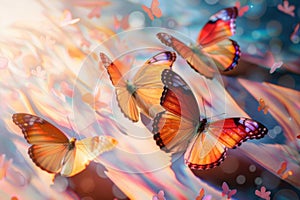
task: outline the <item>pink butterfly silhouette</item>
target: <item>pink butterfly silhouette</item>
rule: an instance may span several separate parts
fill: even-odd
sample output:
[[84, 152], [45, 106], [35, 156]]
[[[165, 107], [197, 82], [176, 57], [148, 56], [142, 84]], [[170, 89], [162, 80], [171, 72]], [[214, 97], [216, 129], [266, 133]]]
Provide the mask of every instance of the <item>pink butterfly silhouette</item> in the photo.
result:
[[88, 18], [90, 18], [90, 19], [95, 17], [96, 18], [100, 18], [101, 14], [101, 8], [102, 7], [98, 6], [94, 8], [93, 8], [89, 14], [88, 13]]
[[295, 27], [293, 32], [290, 37], [290, 39], [294, 44], [298, 44], [300, 41], [300, 23], [298, 23]]
[[227, 195], [228, 200], [230, 198], [237, 193], [237, 190], [236, 189], [230, 190], [228, 184], [225, 182], [223, 182], [222, 186], [223, 192], [222, 190], [222, 195], [223, 197]]
[[236, 1], [235, 6], [237, 7], [238, 11], [238, 16], [240, 17], [244, 15], [246, 11], [247, 12], [249, 10], [249, 6], [248, 5], [241, 7], [241, 5], [240, 1]]
[[257, 190], [256, 189], [255, 194], [259, 197], [266, 200], [270, 200], [270, 196], [271, 192], [270, 191], [266, 191], [266, 189], [263, 185], [260, 190], [261, 191]]
[[129, 24], [128, 19], [129, 19], [129, 15], [123, 16], [125, 17], [119, 18], [119, 17], [115, 15], [114, 18], [114, 27], [116, 30], [121, 29], [125, 30], [129, 28]]
[[142, 9], [146, 12], [148, 16], [152, 21], [154, 20], [154, 16], [158, 18], [160, 18], [162, 16], [162, 12], [160, 8], [159, 7], [160, 4], [158, 0], [152, 0], [151, 6], [150, 8], [146, 7], [148, 6], [142, 5]]
[[288, 0], [284, 0], [283, 2], [283, 6], [282, 4], [278, 4], [277, 8], [279, 8], [277, 9], [284, 13], [290, 15], [294, 17], [295, 16], [294, 9], [295, 11], [295, 6], [293, 5], [289, 5], [289, 4]]
[[164, 191], [162, 190], [161, 189], [158, 193], [153, 196], [152, 200], [166, 200], [164, 196]]
[[287, 164], [289, 164], [285, 161], [283, 162], [282, 162], [280, 167], [277, 171], [276, 173], [283, 179], [289, 178], [287, 177], [291, 175], [294, 173], [290, 170], [287, 170]]

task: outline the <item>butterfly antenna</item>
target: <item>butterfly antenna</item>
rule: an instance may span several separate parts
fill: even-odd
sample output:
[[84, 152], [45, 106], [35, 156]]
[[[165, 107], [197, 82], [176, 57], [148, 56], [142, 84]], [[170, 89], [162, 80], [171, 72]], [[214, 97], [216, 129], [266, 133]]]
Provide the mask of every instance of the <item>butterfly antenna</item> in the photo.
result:
[[74, 135], [76, 132], [72, 125], [71, 120], [70, 122], [70, 118], [68, 115], [67, 118], [69, 124], [72, 131], [72, 137], [74, 137]]

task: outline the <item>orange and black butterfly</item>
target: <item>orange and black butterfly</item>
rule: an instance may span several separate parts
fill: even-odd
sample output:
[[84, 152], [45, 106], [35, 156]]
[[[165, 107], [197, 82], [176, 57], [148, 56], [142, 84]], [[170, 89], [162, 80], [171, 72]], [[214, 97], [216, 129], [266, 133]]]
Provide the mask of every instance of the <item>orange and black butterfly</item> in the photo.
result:
[[185, 81], [177, 74], [170, 70], [164, 70], [162, 74], [162, 81], [165, 86], [161, 100], [161, 104], [166, 110], [157, 114], [153, 122], [153, 128], [154, 138], [158, 146], [167, 152], [174, 153], [185, 152], [184, 158], [187, 165], [193, 169], [203, 170], [215, 167], [219, 165], [224, 160], [227, 148], [235, 148], [248, 139], [258, 139], [264, 137], [268, 131], [266, 127], [260, 123], [254, 120], [242, 117], [228, 118], [208, 123], [206, 118], [201, 119], [200, 113], [197, 101], [192, 91]]
[[196, 46], [191, 47], [183, 43], [183, 42], [169, 34], [161, 32], [157, 34], [158, 39], [163, 43], [168, 46], [173, 48], [179, 55], [181, 55], [194, 70], [208, 78], [213, 78], [215, 71], [211, 66], [207, 57], [212, 59], [220, 71], [227, 71], [231, 70], [237, 66], [238, 61], [240, 57], [240, 50], [239, 46], [236, 41], [229, 39], [230, 36], [234, 35], [236, 27], [235, 20], [238, 15], [238, 11], [236, 7], [231, 7], [222, 10], [218, 12], [209, 18], [209, 20], [199, 33]]
[[50, 173], [60, 174], [67, 177], [73, 176], [84, 170], [88, 164], [102, 153], [111, 149], [116, 146], [117, 142], [115, 139], [109, 136], [98, 136], [77, 140], [74, 138], [68, 139], [64, 133], [50, 123], [40, 117], [24, 113], [15, 113], [12, 117], [14, 123], [18, 125], [28, 143], [33, 145], [28, 150], [28, 154], [35, 164], [42, 169]]
[[120, 62], [112, 62], [104, 53], [100, 53], [100, 57], [110, 77], [111, 81], [115, 88], [118, 104], [121, 110], [127, 118], [136, 123], [139, 119], [139, 111], [148, 117], [152, 118], [154, 117], [151, 110], [156, 106], [160, 106], [160, 98], [163, 91], [163, 85], [161, 82], [161, 74], [163, 70], [172, 67], [173, 62], [176, 60], [176, 53], [167, 51], [166, 52], [162, 52], [154, 56], [145, 63], [137, 72], [131, 80], [127, 79], [121, 71], [122, 66], [116, 64]]

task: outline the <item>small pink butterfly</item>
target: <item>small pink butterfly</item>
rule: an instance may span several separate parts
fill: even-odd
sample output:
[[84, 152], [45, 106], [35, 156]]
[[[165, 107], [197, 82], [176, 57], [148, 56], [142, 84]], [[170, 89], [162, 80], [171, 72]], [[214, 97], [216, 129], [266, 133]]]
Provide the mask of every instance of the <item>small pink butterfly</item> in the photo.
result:
[[80, 20], [80, 18], [74, 18], [73, 20], [72, 13], [68, 10], [64, 10], [62, 18], [60, 25], [62, 27], [69, 25], [72, 25], [78, 23]]
[[295, 11], [295, 6], [293, 5], [289, 5], [289, 4], [288, 0], [284, 0], [283, 2], [283, 6], [282, 4], [278, 4], [277, 8], [279, 8], [277, 9], [284, 13], [290, 15], [294, 17], [295, 16], [294, 9]]
[[121, 29], [125, 30], [129, 28], [129, 24], [128, 19], [129, 19], [129, 15], [124, 16], [123, 18], [118, 18], [115, 14], [114, 19], [114, 27], [116, 30]]
[[291, 170], [287, 170], [287, 162], [285, 161], [283, 162], [282, 162], [280, 167], [277, 171], [276, 173], [280, 176], [281, 176], [282, 180], [283, 179], [289, 178], [287, 177], [293, 175], [293, 172]]
[[228, 184], [225, 182], [223, 182], [222, 186], [223, 192], [222, 190], [222, 195], [223, 197], [227, 195], [228, 200], [230, 198], [237, 193], [237, 189], [230, 190]]
[[0, 69], [6, 69], [8, 65], [8, 59], [6, 57], [0, 56]]
[[98, 6], [94, 8], [93, 8], [89, 14], [88, 13], [88, 18], [90, 18], [90, 19], [95, 17], [96, 18], [100, 18], [101, 14], [101, 8], [102, 7]]
[[300, 23], [298, 23], [295, 27], [293, 32], [290, 37], [290, 39], [294, 44], [298, 44], [300, 41]]
[[164, 196], [164, 191], [162, 190], [161, 189], [158, 193], [153, 196], [152, 200], [166, 200], [166, 198]]
[[142, 5], [142, 9], [146, 12], [148, 16], [152, 21], [154, 20], [154, 16], [158, 18], [160, 18], [162, 16], [162, 12], [160, 8], [159, 9], [159, 4], [160, 4], [158, 0], [152, 0], [151, 6], [150, 8], [146, 7], [148, 6]]
[[271, 192], [270, 191], [266, 191], [266, 189], [263, 185], [260, 190], [261, 191], [257, 190], [256, 189], [255, 194], [259, 197], [266, 200], [270, 200], [270, 196]]
[[238, 12], [238, 16], [240, 17], [244, 15], [249, 9], [249, 6], [248, 5], [241, 7], [241, 5], [240, 1], [236, 1], [235, 6], [236, 8], [237, 6]]

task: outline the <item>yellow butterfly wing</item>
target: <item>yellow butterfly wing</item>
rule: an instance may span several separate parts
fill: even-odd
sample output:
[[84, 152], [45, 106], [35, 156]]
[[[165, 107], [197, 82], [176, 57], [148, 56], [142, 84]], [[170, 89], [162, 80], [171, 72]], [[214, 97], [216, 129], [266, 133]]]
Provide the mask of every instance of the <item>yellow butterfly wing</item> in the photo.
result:
[[163, 90], [164, 86], [161, 80], [161, 74], [164, 69], [169, 69], [173, 64], [176, 59], [176, 55], [174, 52], [166, 51], [167, 52], [162, 52], [154, 56], [145, 63], [139, 70], [136, 74], [133, 81], [134, 84], [137, 89], [136, 90], [135, 98], [138, 106], [145, 115], [152, 119], [159, 110], [154, 110], [154, 112], [151, 112], [154, 107], [160, 107], [160, 100]]
[[85, 169], [90, 162], [91, 161], [98, 157], [101, 153], [108, 151], [115, 147], [117, 145], [117, 141], [113, 138], [108, 136], [94, 136], [96, 137], [91, 137], [80, 140], [75, 142], [75, 146], [74, 151], [70, 152], [70, 155], [66, 155], [65, 163], [64, 164], [61, 171], [61, 175], [66, 176], [73, 176], [79, 173]]

